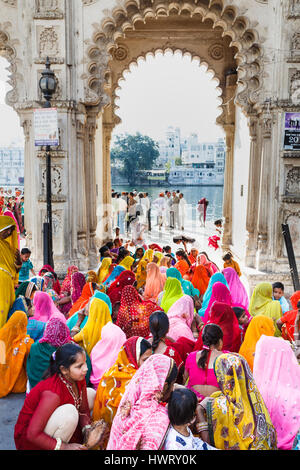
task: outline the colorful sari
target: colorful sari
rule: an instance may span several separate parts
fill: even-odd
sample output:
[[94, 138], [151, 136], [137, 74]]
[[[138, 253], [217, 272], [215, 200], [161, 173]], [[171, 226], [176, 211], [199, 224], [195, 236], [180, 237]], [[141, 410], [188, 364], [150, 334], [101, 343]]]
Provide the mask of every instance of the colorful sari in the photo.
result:
[[256, 347], [253, 371], [253, 375], [258, 388], [263, 398], [270, 415], [271, 420], [276, 430], [278, 445], [278, 449], [288, 450], [292, 449], [294, 439], [298, 432], [300, 419], [300, 367], [291, 346], [285, 341], [280, 338], [271, 337], [262, 335], [257, 343]]
[[91, 270], [89, 270], [86, 275], [85, 278], [86, 283], [94, 283], [98, 284], [98, 281], [99, 283], [98, 277], [95, 271]]
[[45, 372], [49, 367], [52, 354], [59, 347], [67, 343], [71, 342], [70, 331], [66, 324], [56, 317], [53, 317], [47, 322], [43, 337], [39, 341], [34, 343], [32, 346], [28, 357], [26, 371], [31, 389], [41, 381]]
[[90, 357], [92, 365], [92, 373], [90, 377], [90, 381], [96, 391], [103, 374], [111, 368], [117, 359], [119, 352], [126, 340], [126, 335], [119, 327], [111, 322], [108, 322], [102, 329], [101, 338], [96, 345], [92, 349]]
[[155, 262], [150, 262], [147, 267], [147, 275], [145, 287], [143, 295], [144, 300], [151, 300], [155, 303], [159, 294], [163, 290], [166, 280], [166, 276], [160, 272], [158, 264], [154, 263]]
[[[216, 324], [221, 327], [223, 334], [223, 350], [231, 352], [239, 352], [241, 344], [241, 333], [238, 321], [234, 312], [230, 305], [223, 303], [219, 302], [215, 302], [212, 306], [209, 320], [207, 324]], [[194, 351], [202, 350], [203, 346], [202, 335], [201, 333], [198, 338], [195, 346]]]
[[64, 294], [70, 295], [71, 291], [71, 280], [72, 274], [79, 271], [78, 267], [73, 265], [67, 268], [67, 274], [61, 286], [61, 292]]
[[195, 267], [194, 273], [191, 281], [194, 287], [199, 290], [199, 295], [204, 295], [208, 287], [210, 278], [208, 275], [206, 268], [203, 265], [199, 265]]
[[222, 272], [228, 284], [233, 304], [242, 306], [247, 311], [249, 307], [249, 297], [245, 287], [237, 273], [233, 268], [229, 267], [230, 268], [224, 268]]
[[56, 307], [50, 295], [46, 292], [39, 291], [35, 293], [33, 301], [34, 309], [34, 315], [31, 319], [46, 322], [54, 316], [59, 318], [66, 323], [66, 320], [64, 316]]
[[121, 273], [117, 280], [113, 282], [110, 286], [107, 291], [107, 295], [109, 296], [113, 307], [115, 303], [120, 302], [123, 288], [128, 285], [133, 285], [136, 279], [135, 278], [135, 274], [131, 271], [126, 270]]
[[99, 269], [97, 273], [98, 275], [98, 281], [99, 283], [103, 283], [107, 276], [109, 272], [109, 269], [112, 263], [112, 258], [108, 257], [109, 258], [103, 258], [102, 262]]
[[139, 289], [145, 286], [147, 275], [147, 265], [148, 263], [153, 261], [153, 255], [154, 253], [152, 249], [147, 249], [149, 250], [146, 250], [143, 256], [139, 262], [137, 268], [136, 272], [137, 288], [138, 289]]
[[158, 450], [163, 440], [169, 425], [168, 413], [166, 407], [157, 398], [158, 393], [162, 392], [167, 378], [172, 367], [172, 361], [169, 357], [159, 354], [155, 354], [150, 357], [138, 370], [131, 381], [128, 385], [122, 398], [117, 412], [112, 424], [107, 450]]
[[175, 302], [185, 295], [182, 288], [180, 281], [178, 279], [170, 277], [166, 281], [164, 288], [161, 304], [161, 308], [163, 309], [166, 314], [168, 311]]
[[183, 279], [181, 274], [179, 270], [174, 267], [172, 267], [167, 269], [166, 273], [166, 277], [169, 278], [174, 278], [179, 280], [181, 284], [182, 289], [184, 293], [184, 294], [188, 295], [192, 297], [197, 296], [200, 294], [198, 289], [194, 287], [192, 283], [190, 281]]
[[158, 265], [156, 266], [160, 266], [161, 261], [164, 256], [162, 252], [158, 251], [154, 251], [153, 257], [154, 259], [154, 255], [158, 260], [156, 264]]
[[69, 312], [69, 318], [82, 309], [88, 304], [89, 300], [94, 294], [93, 284], [94, 283], [90, 282], [85, 284], [83, 288], [80, 296], [77, 301], [73, 303], [72, 307]]
[[300, 298], [300, 291], [295, 291], [293, 295], [290, 297], [290, 301], [293, 309], [285, 313], [280, 319], [283, 325], [281, 330], [283, 339], [288, 340], [292, 342], [294, 341], [294, 336], [295, 322], [298, 310], [297, 307], [297, 303], [299, 302]]
[[204, 253], [200, 253], [197, 257], [196, 265], [202, 265], [207, 269], [209, 276], [210, 277], [214, 275], [216, 273], [220, 271], [216, 264], [208, 259], [207, 255]]
[[256, 286], [251, 297], [249, 308], [249, 313], [254, 317], [258, 315], [263, 315], [273, 320], [275, 328], [275, 336], [281, 336], [281, 333], [276, 325], [276, 321], [281, 318], [282, 314], [281, 306], [279, 301], [272, 299], [273, 290], [272, 288], [272, 284], [267, 282], [263, 282], [256, 285]]
[[85, 325], [78, 334], [73, 337], [73, 340], [86, 350], [89, 356], [93, 348], [101, 338], [102, 327], [111, 321], [111, 314], [107, 303], [103, 300], [96, 298], [92, 298], [90, 305], [88, 319]]
[[135, 336], [130, 338], [126, 341], [121, 349], [113, 366], [109, 369], [105, 371], [98, 386], [94, 404], [93, 415], [93, 421], [104, 419], [107, 424], [111, 425], [118, 409], [119, 404], [127, 386], [136, 372], [139, 366], [138, 365], [141, 353], [140, 349], [140, 345], [143, 338]]
[[144, 301], [140, 295], [134, 287], [129, 285], [123, 288], [121, 297], [121, 301], [116, 324], [125, 332], [127, 338], [134, 336], [139, 336], [146, 337], [150, 334], [149, 323], [149, 318], [152, 313], [161, 309], [157, 304], [151, 301]]
[[7, 396], [10, 393], [24, 393], [26, 390], [27, 375], [26, 374], [26, 361], [33, 341], [27, 334], [27, 325], [28, 321], [25, 313], [16, 311], [7, 322], [0, 330], [0, 398]]
[[131, 270], [131, 267], [134, 262], [134, 258], [130, 256], [126, 256], [119, 264], [119, 266], [121, 266], [125, 268], [125, 270]]
[[204, 323], [207, 323], [210, 319], [211, 309], [214, 303], [216, 302], [220, 302], [226, 304], [230, 306], [233, 306], [232, 300], [229, 289], [221, 282], [216, 282], [212, 287], [211, 296], [206, 310], [203, 319]]
[[179, 259], [181, 260], [177, 261], [174, 267], [180, 272], [183, 277], [189, 271], [190, 267], [188, 263], [183, 259]]
[[169, 309], [167, 313], [169, 321], [169, 326], [168, 337], [172, 338], [175, 342], [181, 337], [187, 338], [189, 340], [194, 341], [194, 337], [192, 332], [191, 327], [194, 317], [194, 303], [192, 297], [185, 295], [178, 299]]
[[243, 356], [247, 361], [251, 370], [253, 370], [254, 358], [256, 347], [258, 341], [262, 335], [270, 336], [274, 336], [275, 331], [274, 322], [270, 318], [260, 315], [253, 318], [250, 323], [246, 331], [244, 340], [238, 353]]
[[207, 418], [211, 445], [223, 450], [277, 450], [276, 433], [263, 399], [256, 385], [251, 371], [245, 359], [237, 354], [230, 353], [225, 353], [217, 357], [214, 364], [214, 370], [221, 391], [216, 392], [211, 395], [212, 400], [208, 402], [207, 409]]
[[41, 276], [42, 271], [47, 270], [47, 272], [51, 272], [54, 276], [55, 277], [55, 281], [53, 285], [53, 288], [59, 296], [60, 292], [61, 294], [61, 288], [60, 283], [54, 270], [50, 265], [44, 265], [39, 272], [39, 276]]
[[15, 300], [15, 286], [18, 282], [18, 275], [14, 266], [15, 260], [15, 254], [18, 247], [18, 237], [16, 229], [16, 224], [12, 218], [8, 216], [0, 216], [0, 233], [10, 227], [15, 227], [13, 233], [6, 239], [0, 239], [0, 328], [4, 326], [7, 320], [8, 313], [12, 306]]
[[227, 288], [229, 287], [227, 282], [223, 274], [219, 272], [216, 273], [211, 276], [207, 289], [203, 297], [202, 306], [198, 313], [201, 317], [203, 317], [208, 306], [212, 293], [212, 289], [213, 285], [217, 282], [220, 282], [224, 284]]
[[106, 287], [107, 288], [109, 288], [112, 283], [116, 280], [125, 269], [123, 266], [118, 265], [116, 266], [115, 266], [113, 270], [109, 276], [103, 283]]

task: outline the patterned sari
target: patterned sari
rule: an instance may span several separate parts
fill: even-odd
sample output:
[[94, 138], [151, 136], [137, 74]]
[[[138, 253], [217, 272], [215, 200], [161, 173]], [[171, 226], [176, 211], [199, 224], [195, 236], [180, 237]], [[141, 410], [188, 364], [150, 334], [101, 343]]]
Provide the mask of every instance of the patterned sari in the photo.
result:
[[3, 231], [8, 228], [13, 226], [15, 228], [12, 234], [6, 239], [0, 239], [0, 329], [6, 322], [8, 313], [15, 300], [15, 292], [14, 288], [18, 281], [18, 275], [14, 266], [15, 258], [15, 253], [18, 248], [18, 238], [16, 228], [16, 224], [12, 218], [8, 216], [0, 216], [0, 231]]
[[208, 402], [207, 411], [207, 418], [211, 445], [223, 450], [273, 450], [277, 449], [276, 432], [270, 418], [269, 413], [254, 381], [252, 373], [245, 359], [237, 354], [230, 353], [225, 353], [217, 357], [214, 364], [214, 370], [221, 391], [216, 392], [211, 395], [212, 400]]

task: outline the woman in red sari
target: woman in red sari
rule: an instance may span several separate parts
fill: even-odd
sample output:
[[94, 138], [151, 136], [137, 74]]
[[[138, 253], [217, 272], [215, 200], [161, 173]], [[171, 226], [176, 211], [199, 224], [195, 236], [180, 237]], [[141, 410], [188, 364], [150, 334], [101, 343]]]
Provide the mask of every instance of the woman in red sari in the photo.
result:
[[151, 301], [144, 301], [141, 296], [132, 285], [127, 285], [122, 289], [121, 301], [116, 324], [125, 332], [127, 338], [134, 336], [139, 336], [146, 337], [150, 334], [149, 325], [149, 318], [152, 313], [158, 310], [161, 310], [157, 304]]
[[77, 345], [70, 343], [59, 347], [55, 353], [55, 358], [51, 358], [49, 376], [34, 387], [26, 397], [15, 427], [14, 437], [17, 450], [84, 450], [83, 441], [85, 432], [88, 432], [88, 427], [91, 423], [90, 410], [94, 404], [95, 392], [89, 396], [87, 390], [85, 376], [87, 372], [86, 357], [84, 350]]
[[50, 265], [44, 265], [39, 272], [39, 276], [43, 277], [43, 276], [46, 272], [50, 272], [54, 275], [55, 279], [55, 281], [53, 284], [53, 289], [59, 296], [61, 292], [61, 287], [57, 275], [54, 270]]
[[[222, 330], [223, 334], [223, 350], [231, 352], [238, 352], [240, 348], [241, 344], [241, 332], [238, 321], [234, 312], [230, 305], [220, 302], [214, 302], [210, 310], [210, 315], [208, 324], [216, 324], [220, 326]], [[194, 347], [194, 351], [202, 350], [203, 346], [202, 336], [202, 332], [201, 332]]]
[[297, 304], [300, 300], [300, 291], [295, 291], [293, 295], [289, 298], [293, 309], [287, 312], [276, 322], [278, 327], [281, 331], [283, 339], [293, 342], [294, 340], [294, 336], [295, 322], [298, 311]]

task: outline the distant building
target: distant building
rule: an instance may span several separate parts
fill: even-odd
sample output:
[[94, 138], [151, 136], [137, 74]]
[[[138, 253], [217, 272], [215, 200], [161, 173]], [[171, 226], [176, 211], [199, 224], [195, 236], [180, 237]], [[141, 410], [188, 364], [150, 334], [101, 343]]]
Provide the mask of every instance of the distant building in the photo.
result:
[[171, 166], [175, 165], [175, 160], [181, 157], [181, 140], [180, 129], [169, 126], [166, 132], [166, 137], [164, 141], [159, 141], [159, 156], [157, 160], [157, 164], [164, 166], [167, 162], [171, 162]]
[[3, 148], [0, 147], [0, 186], [7, 187], [24, 187], [24, 149], [22, 148], [7, 147]]

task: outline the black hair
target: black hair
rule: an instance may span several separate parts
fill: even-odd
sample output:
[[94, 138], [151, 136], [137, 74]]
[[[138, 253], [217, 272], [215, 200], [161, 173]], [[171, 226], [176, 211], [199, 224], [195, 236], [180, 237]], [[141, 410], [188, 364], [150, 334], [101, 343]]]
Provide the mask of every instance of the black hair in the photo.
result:
[[140, 356], [142, 356], [147, 350], [152, 349], [152, 347], [150, 343], [144, 338], [143, 338], [140, 344]]
[[222, 224], [222, 220], [220, 219], [216, 220], [214, 223], [215, 225], [220, 224]]
[[167, 252], [166, 253], [171, 250], [171, 247], [167, 245], [168, 246], [163, 247], [163, 252]]
[[192, 421], [195, 415], [198, 402], [196, 394], [191, 390], [187, 388], [180, 388], [173, 391], [168, 402], [168, 415], [171, 425], [179, 426], [186, 424]]
[[92, 287], [94, 292], [96, 290], [98, 286], [97, 283], [93, 282], [92, 283]]
[[155, 311], [157, 312], [153, 312], [149, 318], [149, 328], [151, 333], [153, 337], [152, 348], [152, 353], [154, 353], [162, 337], [163, 338], [168, 333], [169, 329], [169, 321], [168, 317], [166, 313], [162, 311]]
[[300, 309], [300, 299], [297, 303], [297, 309]]
[[280, 282], [276, 282], [272, 284], [272, 287], [273, 289], [277, 288], [282, 289], [283, 292], [284, 290], [284, 284]]
[[105, 252], [109, 251], [109, 249], [107, 245], [103, 245], [105, 246], [102, 246], [99, 250], [100, 255], [103, 256]]
[[178, 374], [178, 369], [176, 364], [174, 360], [173, 361], [171, 368], [172, 367], [170, 371], [169, 372], [168, 377], [167, 377], [165, 382], [169, 385], [176, 381]]
[[191, 266], [191, 263], [185, 251], [181, 249], [180, 249], [176, 251], [176, 255], [178, 255], [185, 259], [185, 261], [189, 264], [187, 265]]
[[114, 245], [112, 241], [110, 241], [106, 243], [106, 245], [109, 250], [113, 248]]
[[[223, 338], [223, 332], [220, 326], [216, 324], [211, 323], [206, 325], [205, 326], [202, 332], [202, 338], [203, 346], [207, 346], [208, 347], [212, 346], [217, 345], [221, 338], [222, 340]], [[208, 356], [210, 351], [207, 349], [203, 349], [201, 352], [198, 362], [198, 367], [202, 369], [205, 369], [207, 365]]]
[[233, 258], [233, 255], [229, 252], [225, 254], [222, 259], [225, 261], [229, 260]]
[[144, 197], [143, 193], [139, 193], [138, 197], [139, 195], [139, 198], [144, 198]]
[[130, 255], [130, 252], [126, 249], [124, 247], [120, 247], [118, 256], [115, 261], [116, 264], [119, 264], [125, 257]]
[[26, 248], [22, 248], [21, 250], [21, 254], [23, 255], [27, 254], [31, 254], [31, 250], [30, 249], [25, 247]]
[[83, 348], [77, 344], [73, 343], [66, 343], [58, 348], [55, 353], [53, 358], [53, 354], [50, 359], [50, 365], [48, 370], [44, 373], [43, 378], [44, 379], [51, 377], [55, 374], [60, 373], [60, 368], [62, 367], [69, 368], [76, 362], [78, 353], [86, 354]]
[[235, 315], [237, 318], [238, 319], [245, 313], [245, 309], [241, 307], [232, 307], [233, 311], [234, 311]]
[[140, 216], [141, 212], [140, 214], [140, 211], [136, 211], [136, 216]]

